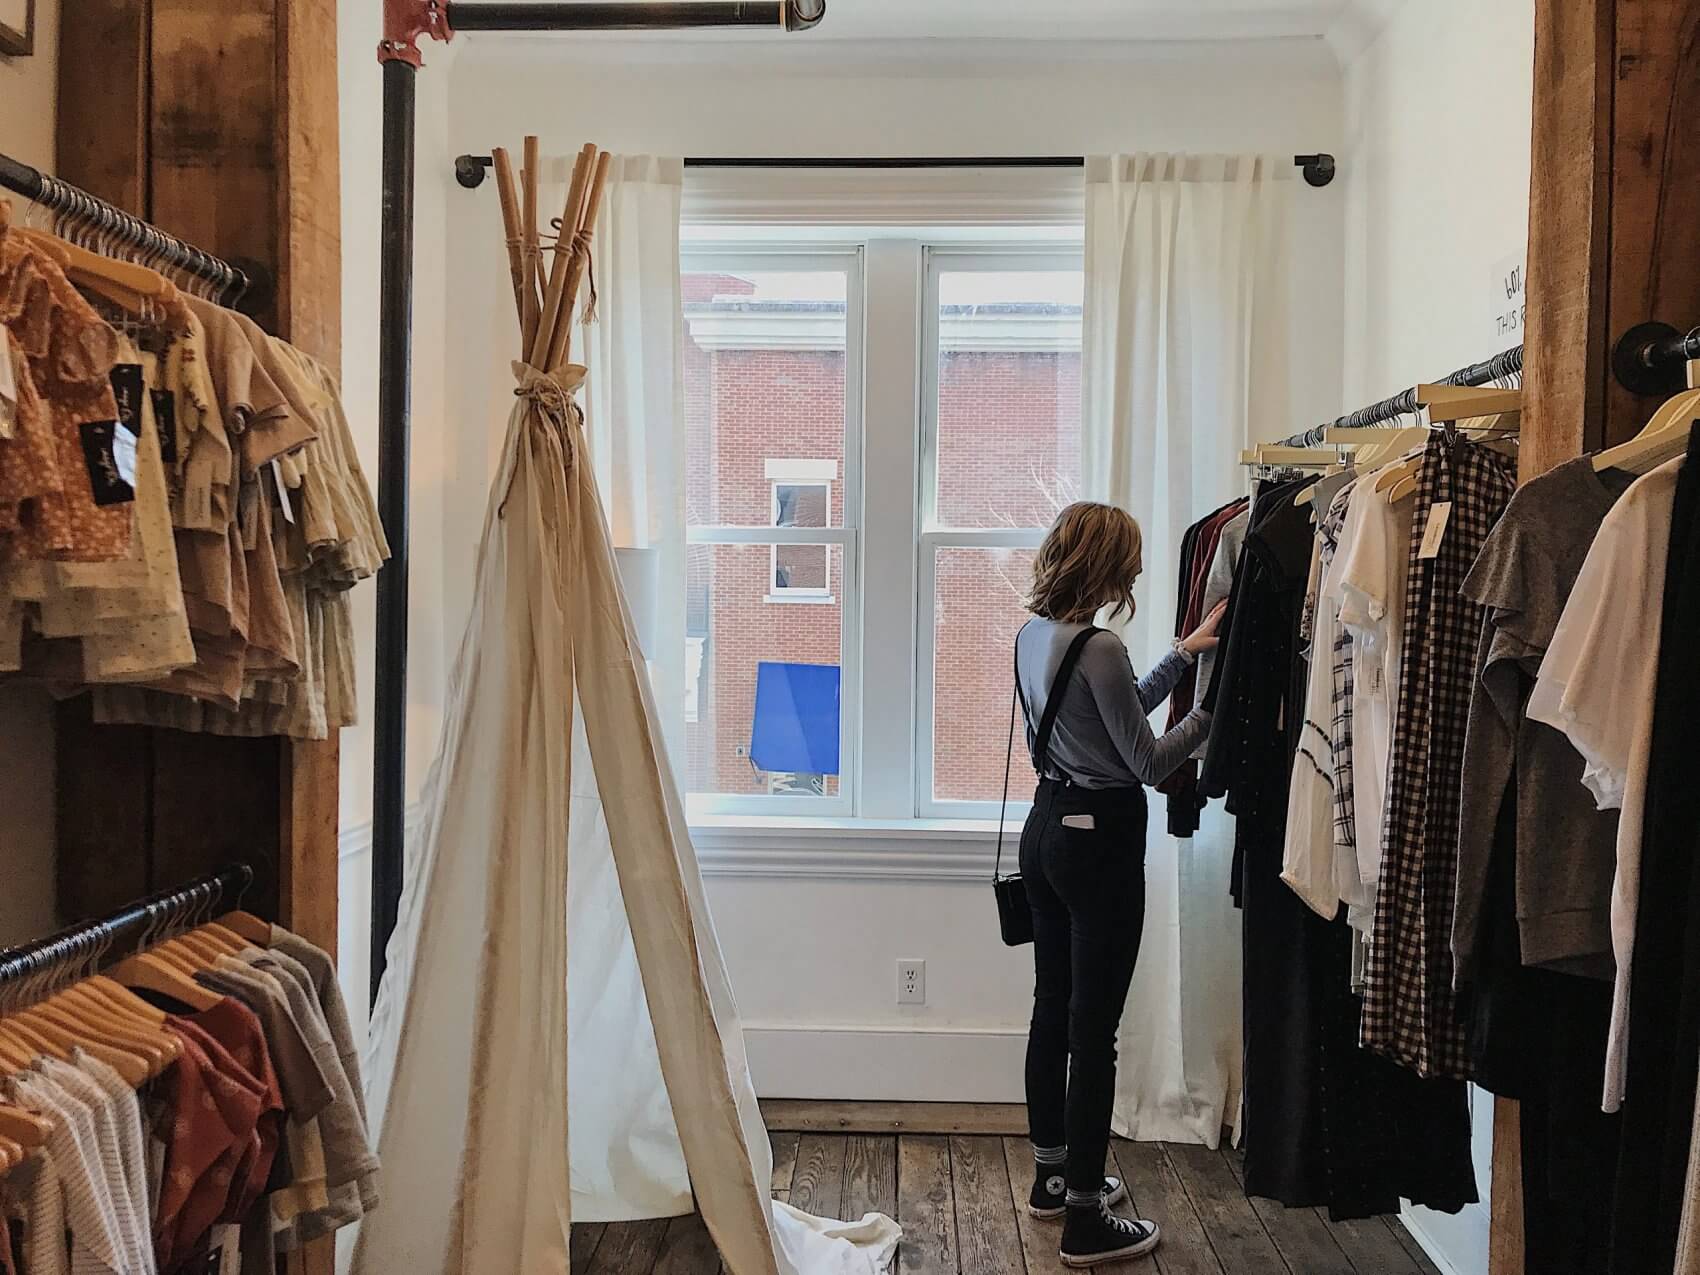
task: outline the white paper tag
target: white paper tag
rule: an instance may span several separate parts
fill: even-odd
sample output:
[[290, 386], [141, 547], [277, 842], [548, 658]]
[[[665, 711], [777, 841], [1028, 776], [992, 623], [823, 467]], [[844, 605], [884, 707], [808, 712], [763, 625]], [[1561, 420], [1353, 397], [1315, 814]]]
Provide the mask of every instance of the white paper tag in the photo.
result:
[[1430, 509], [1418, 556], [1419, 560], [1427, 560], [1437, 557], [1449, 520], [1453, 502], [1436, 502]]
[[18, 400], [18, 392], [15, 379], [15, 372], [10, 341], [9, 332], [4, 326], [0, 324], [0, 403], [16, 404]]
[[124, 428], [114, 428], [112, 432], [113, 436], [112, 451], [119, 477], [133, 489], [136, 484], [137, 456], [137, 438]]
[[1095, 818], [1092, 814], [1065, 815], [1061, 821], [1062, 826], [1069, 828], [1085, 830], [1095, 830]]
[[293, 524], [296, 520], [282, 471], [278, 461], [274, 459], [270, 464], [275, 481], [280, 504], [286, 522]]

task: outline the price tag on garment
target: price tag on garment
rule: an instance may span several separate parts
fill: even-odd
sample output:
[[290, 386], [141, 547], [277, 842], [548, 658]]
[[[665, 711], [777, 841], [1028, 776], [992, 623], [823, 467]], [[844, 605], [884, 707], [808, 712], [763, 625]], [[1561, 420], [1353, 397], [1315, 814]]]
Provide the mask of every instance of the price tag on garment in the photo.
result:
[[101, 507], [134, 501], [136, 450], [134, 437], [114, 420], [80, 423], [79, 434], [94, 504]]
[[162, 463], [169, 467], [175, 467], [178, 460], [178, 443], [174, 392], [168, 389], [149, 389], [160, 449]]
[[280, 505], [285, 521], [293, 525], [296, 520], [289, 493], [279, 462], [275, 458], [270, 464], [276, 487]]
[[129, 433], [132, 439], [139, 438], [141, 431], [141, 418], [143, 386], [141, 365], [120, 362], [112, 367], [109, 377], [118, 413], [118, 421]]
[[1449, 502], [1436, 502], [1430, 509], [1418, 555], [1419, 560], [1433, 559], [1437, 557], [1450, 517], [1453, 505]]

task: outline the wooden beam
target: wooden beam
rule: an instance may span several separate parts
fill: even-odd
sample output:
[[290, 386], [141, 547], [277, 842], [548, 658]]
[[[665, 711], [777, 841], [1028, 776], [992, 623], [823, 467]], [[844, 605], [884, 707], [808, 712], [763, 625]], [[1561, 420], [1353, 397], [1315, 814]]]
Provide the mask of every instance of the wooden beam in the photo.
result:
[[133, 212], [145, 213], [147, 205], [148, 151], [149, 20], [147, 0], [80, 0], [61, 6], [57, 71], [56, 172], [62, 179]]

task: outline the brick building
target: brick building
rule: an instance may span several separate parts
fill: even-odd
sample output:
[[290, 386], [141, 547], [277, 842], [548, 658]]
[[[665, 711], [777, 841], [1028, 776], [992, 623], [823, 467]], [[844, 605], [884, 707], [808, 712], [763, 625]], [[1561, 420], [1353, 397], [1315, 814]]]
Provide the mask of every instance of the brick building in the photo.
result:
[[[686, 273], [687, 518], [691, 526], [790, 527], [844, 525], [845, 354], [843, 301], [766, 300], [751, 280], [723, 274]], [[936, 526], [1043, 528], [1077, 488], [1080, 420], [1079, 307], [1021, 302], [941, 307]], [[739, 794], [836, 789], [836, 777], [774, 776], [755, 771], [748, 757], [760, 661], [837, 666], [841, 657], [845, 561], [837, 545], [692, 544], [687, 557], [687, 774], [689, 791]], [[935, 795], [942, 800], [996, 799], [1001, 787], [1009, 713], [1011, 640], [1020, 623], [1032, 554], [1029, 550], [941, 547], [936, 550], [934, 610], [923, 608], [921, 641], [935, 641]], [[1031, 771], [1016, 765], [1011, 796], [1031, 795]], [[869, 463], [863, 479], [869, 487], [884, 480], [879, 464]]]

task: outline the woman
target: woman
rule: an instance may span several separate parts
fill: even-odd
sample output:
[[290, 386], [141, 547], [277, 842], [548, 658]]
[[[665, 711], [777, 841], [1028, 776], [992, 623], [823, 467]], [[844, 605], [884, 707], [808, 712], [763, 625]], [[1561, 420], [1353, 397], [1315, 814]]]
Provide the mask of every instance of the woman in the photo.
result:
[[1197, 709], [1159, 738], [1147, 722], [1200, 652], [1214, 647], [1222, 606], [1137, 682], [1123, 644], [1114, 634], [1091, 625], [1096, 614], [1133, 615], [1132, 587], [1142, 568], [1142, 537], [1134, 518], [1110, 505], [1081, 502], [1062, 510], [1038, 552], [1028, 607], [1033, 614], [1016, 639], [1017, 687], [1026, 716], [1029, 747], [1040, 782], [1019, 846], [1021, 869], [1034, 920], [1035, 998], [1026, 1066], [1026, 1085], [1036, 1173], [1029, 1209], [1040, 1218], [1066, 1217], [1059, 1254], [1068, 1266], [1085, 1267], [1151, 1252], [1160, 1240], [1156, 1224], [1117, 1217], [1111, 1208], [1127, 1194], [1120, 1180], [1105, 1177], [1116, 1066], [1116, 1035], [1135, 965], [1145, 911], [1144, 863], [1147, 809], [1142, 785], [1158, 783], [1194, 751], [1208, 733], [1209, 715]]

